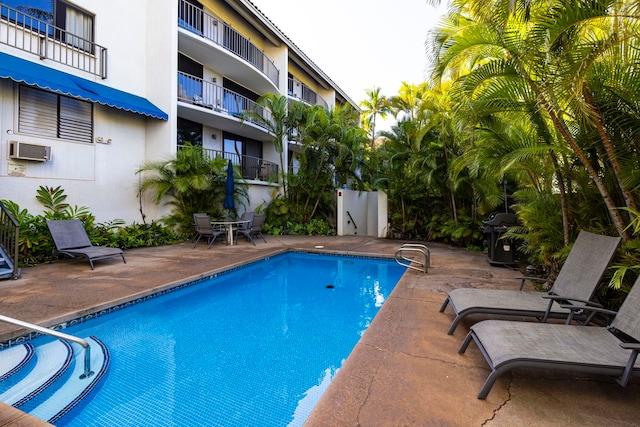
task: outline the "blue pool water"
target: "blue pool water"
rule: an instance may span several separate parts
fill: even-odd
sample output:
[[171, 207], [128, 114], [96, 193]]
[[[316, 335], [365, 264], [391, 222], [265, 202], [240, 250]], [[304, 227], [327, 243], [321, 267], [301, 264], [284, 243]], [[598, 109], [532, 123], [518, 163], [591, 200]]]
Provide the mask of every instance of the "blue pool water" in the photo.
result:
[[268, 259], [74, 326], [64, 331], [81, 337], [93, 335], [102, 340], [111, 352], [111, 366], [103, 386], [88, 404], [67, 421], [69, 426], [295, 426], [302, 424], [405, 270], [392, 261], [385, 260], [311, 254], [289, 253]]

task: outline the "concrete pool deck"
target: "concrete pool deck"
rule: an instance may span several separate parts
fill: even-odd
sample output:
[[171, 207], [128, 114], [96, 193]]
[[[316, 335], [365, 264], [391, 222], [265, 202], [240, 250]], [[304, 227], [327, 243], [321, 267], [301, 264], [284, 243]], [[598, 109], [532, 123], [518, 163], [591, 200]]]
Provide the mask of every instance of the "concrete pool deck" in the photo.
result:
[[[550, 372], [521, 370], [500, 378], [485, 401], [475, 397], [489, 372], [486, 362], [473, 343], [462, 356], [457, 351], [469, 325], [463, 322], [452, 336], [445, 334], [453, 318], [450, 307], [444, 314], [438, 311], [448, 291], [458, 287], [499, 288], [515, 289], [519, 272], [506, 268], [489, 266], [483, 254], [430, 243], [431, 267], [427, 274], [410, 270], [406, 272], [340, 370], [307, 420], [305, 426], [563, 426], [572, 425], [595, 426], [636, 426], [640, 417], [640, 384], [636, 381], [624, 389], [608, 378]], [[127, 265], [116, 259], [97, 261], [95, 270], [91, 271], [88, 262], [61, 261], [22, 270], [22, 279], [0, 281], [0, 314], [46, 326], [57, 324], [252, 260], [289, 249], [392, 256], [403, 242], [354, 236], [339, 237], [267, 236], [267, 244], [256, 240], [256, 247], [242, 240], [236, 247], [217, 243], [208, 250], [202, 242], [195, 250], [190, 243], [125, 251]], [[41, 426], [47, 424], [6, 405], [0, 404], [0, 426]], [[17, 327], [0, 323], [0, 342], [24, 334]]]

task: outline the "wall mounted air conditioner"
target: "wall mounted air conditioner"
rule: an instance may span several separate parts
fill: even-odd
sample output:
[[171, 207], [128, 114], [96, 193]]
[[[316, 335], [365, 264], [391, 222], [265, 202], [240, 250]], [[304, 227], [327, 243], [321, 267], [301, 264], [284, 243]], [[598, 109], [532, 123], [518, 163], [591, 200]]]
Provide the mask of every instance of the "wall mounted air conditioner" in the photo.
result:
[[45, 162], [51, 160], [51, 147], [15, 141], [9, 141], [9, 158], [34, 161]]

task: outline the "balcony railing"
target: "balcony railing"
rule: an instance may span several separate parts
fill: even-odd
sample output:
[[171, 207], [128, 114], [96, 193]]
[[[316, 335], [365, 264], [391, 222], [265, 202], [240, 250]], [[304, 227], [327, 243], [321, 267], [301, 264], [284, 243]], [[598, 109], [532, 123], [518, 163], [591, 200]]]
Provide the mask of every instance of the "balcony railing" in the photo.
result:
[[[206, 156], [211, 159], [222, 158], [226, 160], [231, 160], [234, 165], [239, 165], [244, 179], [253, 180], [259, 180], [273, 182], [277, 182], [278, 178], [278, 165], [272, 162], [256, 157], [244, 155], [239, 155], [236, 153], [210, 149], [202, 149]], [[195, 147], [188, 147], [179, 145], [177, 149], [192, 149]]]
[[301, 98], [305, 102], [311, 105], [318, 105], [328, 109], [328, 105], [324, 99], [318, 95], [318, 94], [303, 83], [293, 79], [289, 77], [288, 82], [288, 94], [297, 98]]
[[[237, 117], [241, 117], [245, 111], [256, 111], [256, 102], [242, 95], [218, 85], [205, 81], [202, 79], [179, 71], [178, 76], [178, 100], [214, 110], [214, 111]], [[263, 108], [258, 109], [260, 115], [264, 120], [269, 121], [271, 116], [271, 112]], [[258, 119], [245, 116], [244, 119], [261, 127], [266, 128], [265, 124]]]
[[273, 62], [264, 53], [264, 52], [252, 43], [245, 37], [224, 22], [208, 14], [198, 7], [191, 4], [184, 0], [180, 0], [179, 5], [178, 22], [178, 26], [202, 37], [222, 47], [255, 66], [258, 69], [277, 86], [279, 79], [279, 71]]
[[90, 40], [85, 39], [56, 26], [1, 3], [0, 4], [0, 43], [37, 55], [41, 58], [64, 64], [83, 71], [99, 76], [104, 79], [107, 77], [107, 49]]

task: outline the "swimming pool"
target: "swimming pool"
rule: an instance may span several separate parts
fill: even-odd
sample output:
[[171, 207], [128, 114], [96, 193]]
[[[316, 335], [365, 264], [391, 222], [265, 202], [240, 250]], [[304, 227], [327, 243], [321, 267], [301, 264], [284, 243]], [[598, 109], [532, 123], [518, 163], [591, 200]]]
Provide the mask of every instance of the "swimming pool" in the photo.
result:
[[68, 328], [64, 331], [79, 336], [94, 335], [102, 340], [111, 351], [111, 365], [103, 386], [86, 406], [75, 409], [60, 425], [79, 426], [102, 425], [187, 426], [201, 425], [212, 426], [296, 426], [302, 424], [405, 270], [390, 260], [298, 253], [287, 253], [244, 267]]

